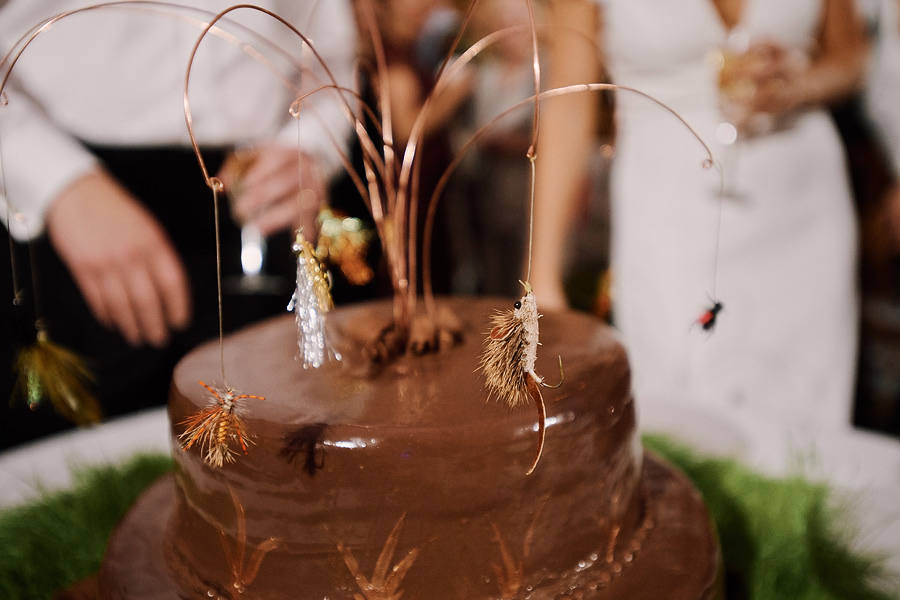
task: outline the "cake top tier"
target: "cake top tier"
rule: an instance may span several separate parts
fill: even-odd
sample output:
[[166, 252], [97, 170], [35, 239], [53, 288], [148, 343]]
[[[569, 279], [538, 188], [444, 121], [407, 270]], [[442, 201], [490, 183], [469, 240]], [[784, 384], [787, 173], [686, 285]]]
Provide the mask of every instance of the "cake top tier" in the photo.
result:
[[[488, 398], [478, 358], [490, 328], [490, 318], [494, 313], [511, 307], [515, 299], [451, 298], [438, 301], [461, 318], [463, 333], [462, 343], [435, 354], [401, 357], [374, 373], [361, 348], [391, 321], [391, 305], [386, 301], [347, 306], [329, 314], [329, 329], [334, 343], [344, 359], [330, 362], [318, 369], [306, 369], [297, 357], [296, 330], [289, 315], [276, 318], [282, 324], [261, 323], [228, 337], [223, 352], [227, 383], [239, 393], [263, 396], [265, 400], [246, 399], [249, 418], [288, 424], [317, 422], [374, 427], [393, 426], [411, 428], [476, 427], [485, 420], [485, 411], [509, 411], [506, 407]], [[618, 394], [595, 390], [594, 397], [616, 399], [619, 403], [628, 399], [629, 376], [626, 355], [613, 331], [591, 315], [568, 311], [548, 313], [540, 319], [541, 335], [535, 371], [555, 380], [561, 358], [566, 380], [562, 388], [544, 393], [549, 406], [587, 385], [587, 380], [597, 380], [598, 370], [604, 371], [602, 388], [618, 387]], [[224, 388], [218, 343], [210, 343], [192, 352], [180, 364], [174, 373], [174, 386], [179, 393], [193, 399], [209, 395], [198, 383], [199, 378], [213, 387]], [[613, 414], [622, 406], [598, 407]], [[534, 410], [513, 411], [525, 413], [533, 420]]]

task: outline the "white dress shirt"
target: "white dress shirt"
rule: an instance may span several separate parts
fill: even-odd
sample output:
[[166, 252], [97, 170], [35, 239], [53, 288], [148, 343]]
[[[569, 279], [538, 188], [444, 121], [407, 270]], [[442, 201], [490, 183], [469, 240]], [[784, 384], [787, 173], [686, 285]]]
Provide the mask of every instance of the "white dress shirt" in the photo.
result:
[[[231, 12], [200, 40], [205, 25], [218, 13], [235, 4], [228, 0], [187, 0], [178, 5], [155, 2], [121, 2], [83, 10], [86, 0], [0, 0], [0, 50], [16, 60], [4, 90], [6, 105], [0, 107], [0, 216], [18, 240], [34, 237], [43, 231], [43, 215], [49, 203], [70, 183], [95, 166], [96, 160], [82, 144], [134, 147], [190, 147], [190, 139], [185, 117], [185, 81], [195, 136], [202, 147], [227, 147], [275, 138], [320, 158], [328, 175], [338, 170], [351, 124], [333, 88], [317, 92], [301, 103], [299, 118], [292, 118], [289, 107], [302, 93], [336, 81], [342, 87], [353, 87], [356, 32], [349, 0], [267, 0], [259, 3], [291, 24], [311, 41], [315, 53], [291, 30], [277, 19], [256, 10], [242, 9]], [[77, 11], [53, 22], [17, 55], [33, 29], [67, 11]], [[9, 72], [9, 60], [0, 66], [0, 81]], [[191, 51], [200, 42], [187, 79]], [[331, 76], [314, 55], [320, 54]]]

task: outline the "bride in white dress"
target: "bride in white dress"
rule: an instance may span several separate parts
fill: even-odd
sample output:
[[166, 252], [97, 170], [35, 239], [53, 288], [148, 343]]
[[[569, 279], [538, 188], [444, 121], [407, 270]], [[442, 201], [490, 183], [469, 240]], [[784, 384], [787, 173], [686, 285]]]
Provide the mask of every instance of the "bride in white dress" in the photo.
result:
[[[709, 146], [721, 169], [704, 169], [705, 149], [673, 115], [636, 93], [616, 92], [617, 134], [612, 178], [614, 323], [620, 330], [632, 361], [635, 395], [640, 399], [701, 403], [727, 409], [739, 405], [781, 420], [827, 426], [850, 426], [856, 357], [857, 327], [855, 216], [841, 142], [825, 105], [852, 93], [861, 82], [866, 50], [865, 34], [851, 0], [599, 0], [600, 8], [581, 0], [554, 0], [557, 19], [601, 40], [605, 65], [614, 82], [647, 92], [679, 113]], [[583, 94], [545, 103], [539, 152], [533, 284], [542, 308], [560, 303], [561, 251], [584, 153], [588, 151], [590, 123], [597, 98]], [[743, 109], [750, 118], [738, 122], [737, 140], [731, 143], [718, 87], [721, 51], [737, 32], [761, 58], [741, 74]], [[580, 81], [600, 81], [589, 44], [570, 33], [558, 40], [550, 67], [551, 85]], [[717, 301], [723, 304], [714, 326], [706, 330], [695, 321]]]

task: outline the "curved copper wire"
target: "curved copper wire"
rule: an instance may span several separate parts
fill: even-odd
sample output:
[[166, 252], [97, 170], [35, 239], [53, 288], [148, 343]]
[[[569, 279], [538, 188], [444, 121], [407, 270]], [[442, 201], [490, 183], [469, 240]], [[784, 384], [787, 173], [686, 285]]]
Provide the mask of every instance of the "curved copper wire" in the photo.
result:
[[[696, 131], [680, 114], [668, 105], [649, 94], [633, 87], [609, 83], [590, 83], [586, 84], [575, 84], [541, 92], [537, 98], [542, 101], [554, 97], [577, 93], [598, 92], [616, 90], [637, 94], [648, 99], [677, 118], [691, 135], [697, 140], [706, 155], [700, 166], [705, 169], [714, 168], [722, 178], [721, 165], [714, 159], [711, 149]], [[440, 178], [430, 199], [424, 228], [427, 239], [425, 243], [430, 243], [436, 213], [437, 203], [453, 172], [458, 166], [472, 146], [498, 121], [517, 109], [534, 101], [534, 96], [519, 102], [501, 113], [477, 130], [458, 151]], [[430, 287], [431, 283], [428, 279], [425, 298], [433, 297]], [[427, 252], [423, 260], [430, 260]], [[423, 272], [430, 272], [427, 268]]]

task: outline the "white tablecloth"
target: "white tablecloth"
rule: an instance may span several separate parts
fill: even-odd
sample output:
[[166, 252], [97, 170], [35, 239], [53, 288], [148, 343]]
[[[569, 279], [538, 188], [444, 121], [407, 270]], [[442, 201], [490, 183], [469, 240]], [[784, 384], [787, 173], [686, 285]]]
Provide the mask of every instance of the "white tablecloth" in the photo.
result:
[[0, 453], [0, 507], [12, 506], [35, 499], [44, 491], [63, 489], [71, 485], [71, 475], [73, 468], [95, 465], [119, 463], [138, 452], [169, 452], [171, 447], [166, 408], [159, 408], [111, 420], [104, 424], [84, 429], [76, 429]]

